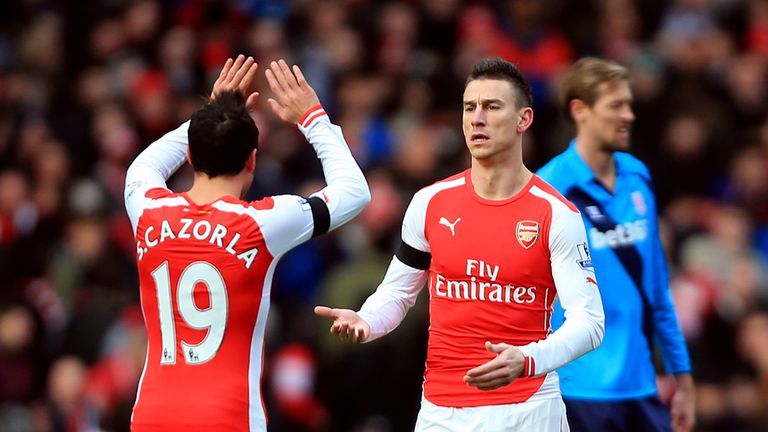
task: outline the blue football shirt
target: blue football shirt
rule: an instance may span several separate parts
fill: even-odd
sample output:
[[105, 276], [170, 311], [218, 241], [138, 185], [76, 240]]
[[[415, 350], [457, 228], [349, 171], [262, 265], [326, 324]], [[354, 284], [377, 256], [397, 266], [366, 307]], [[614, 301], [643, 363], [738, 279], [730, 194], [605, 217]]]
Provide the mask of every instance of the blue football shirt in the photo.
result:
[[[600, 347], [558, 370], [563, 397], [599, 400], [613, 400], [646, 397], [656, 393], [655, 372], [652, 360], [654, 342], [659, 347], [667, 372], [675, 374], [690, 372], [690, 363], [686, 345], [673, 306], [669, 289], [666, 261], [658, 233], [657, 211], [648, 169], [641, 161], [627, 153], [618, 152], [614, 155], [617, 172], [615, 189], [612, 194], [598, 180], [592, 171], [576, 151], [575, 141], [571, 141], [569, 148], [536, 172], [580, 209], [587, 233], [590, 256], [582, 258], [592, 260], [604, 306], [606, 333]], [[557, 303], [552, 319], [553, 328], [558, 328], [563, 323], [563, 311]]]

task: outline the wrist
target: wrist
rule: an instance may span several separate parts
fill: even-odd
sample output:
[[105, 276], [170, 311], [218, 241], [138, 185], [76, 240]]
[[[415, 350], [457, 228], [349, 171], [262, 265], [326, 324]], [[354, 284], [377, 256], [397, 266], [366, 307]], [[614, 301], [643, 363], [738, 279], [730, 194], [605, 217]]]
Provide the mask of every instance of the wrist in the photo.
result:
[[693, 378], [690, 373], [684, 373], [680, 374], [676, 374], [675, 376], [677, 388], [678, 390], [687, 391], [693, 391], [695, 386]]
[[524, 356], [524, 364], [523, 369], [520, 375], [521, 378], [534, 376], [536, 372], [535, 362], [532, 356]]
[[305, 111], [305, 112], [299, 119], [297, 123], [301, 126], [305, 128], [309, 127], [314, 120], [321, 116], [326, 114], [321, 104], [316, 104]]

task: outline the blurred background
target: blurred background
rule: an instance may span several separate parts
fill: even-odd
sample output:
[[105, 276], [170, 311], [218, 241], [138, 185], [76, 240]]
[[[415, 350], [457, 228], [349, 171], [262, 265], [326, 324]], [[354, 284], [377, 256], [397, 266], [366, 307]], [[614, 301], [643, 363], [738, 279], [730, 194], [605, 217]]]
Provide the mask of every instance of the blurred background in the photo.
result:
[[[631, 69], [636, 103], [632, 151], [648, 164], [654, 177], [671, 274], [671, 288], [690, 349], [698, 388], [698, 431], [768, 431], [768, 4], [768, 0], [515, 0], [476, 2], [453, 0], [229, 0], [1, 0], [0, 5], [0, 431], [127, 431], [146, 342], [138, 297], [133, 241], [122, 198], [124, 171], [132, 159], [153, 140], [182, 122], [201, 104], [226, 58], [243, 52], [263, 64], [279, 57], [300, 65], [335, 123], [339, 124], [371, 184], [373, 201], [363, 214], [342, 229], [297, 248], [285, 256], [275, 275], [265, 366], [264, 386], [272, 431], [400, 432], [412, 428], [419, 405], [428, 315], [424, 295], [393, 335], [367, 345], [344, 345], [330, 338], [327, 322], [312, 316], [315, 303], [357, 308], [380, 281], [397, 242], [403, 211], [415, 190], [469, 166], [460, 126], [463, 82], [472, 65], [481, 57], [500, 56], [517, 63], [533, 83], [535, 122], [524, 143], [527, 167], [536, 169], [566, 147], [572, 133], [557, 109], [557, 86], [565, 68], [581, 55], [598, 55], [618, 61]], [[249, 199], [276, 193], [309, 193], [321, 186], [322, 172], [312, 150], [295, 128], [281, 123], [265, 105], [257, 120], [261, 135], [257, 174]], [[173, 190], [186, 190], [192, 179], [186, 166], [168, 183]], [[673, 383], [660, 377], [660, 394], [668, 399]], [[263, 102], [270, 91], [259, 73]]]

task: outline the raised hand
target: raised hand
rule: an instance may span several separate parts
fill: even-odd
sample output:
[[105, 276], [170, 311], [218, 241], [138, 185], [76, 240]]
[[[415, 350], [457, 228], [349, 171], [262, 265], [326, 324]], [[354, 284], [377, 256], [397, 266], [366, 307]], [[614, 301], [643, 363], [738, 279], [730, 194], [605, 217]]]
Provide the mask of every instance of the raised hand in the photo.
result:
[[294, 65], [291, 70], [285, 60], [281, 59], [271, 63], [269, 68], [264, 71], [270, 87], [276, 98], [269, 98], [268, 102], [273, 110], [282, 120], [295, 125], [303, 115], [312, 107], [320, 103], [315, 91], [307, 82], [299, 67]]
[[316, 306], [314, 310], [316, 315], [333, 319], [333, 323], [330, 329], [331, 333], [337, 336], [344, 341], [360, 343], [366, 341], [369, 337], [371, 332], [370, 325], [355, 312], [348, 309], [339, 309], [322, 306]]
[[230, 57], [225, 63], [217, 79], [214, 84], [210, 99], [215, 100], [217, 95], [224, 91], [240, 91], [246, 98], [246, 106], [250, 112], [256, 111], [258, 92], [253, 91], [253, 86], [258, 66], [253, 58], [240, 55], [234, 60]]
[[509, 384], [519, 377], [523, 370], [525, 363], [525, 359], [521, 351], [515, 347], [505, 343], [493, 344], [487, 341], [485, 345], [489, 352], [498, 354], [495, 358], [483, 364], [468, 371], [463, 379], [469, 385], [476, 387], [480, 390], [492, 390]]

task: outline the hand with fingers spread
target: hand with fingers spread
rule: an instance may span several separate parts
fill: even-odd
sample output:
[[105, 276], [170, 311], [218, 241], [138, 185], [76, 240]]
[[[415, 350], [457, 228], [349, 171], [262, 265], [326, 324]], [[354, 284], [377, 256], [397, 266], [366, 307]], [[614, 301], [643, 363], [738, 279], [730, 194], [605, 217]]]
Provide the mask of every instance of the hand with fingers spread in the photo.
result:
[[298, 66], [289, 67], [285, 60], [271, 62], [270, 67], [264, 71], [270, 87], [275, 97], [269, 98], [268, 102], [273, 110], [282, 120], [292, 124], [298, 123], [300, 118], [311, 108], [320, 104], [319, 100], [314, 90], [307, 82], [302, 72]]
[[522, 375], [525, 363], [525, 358], [520, 350], [513, 346], [505, 343], [492, 344], [491, 342], [486, 342], [485, 346], [487, 351], [498, 354], [495, 358], [482, 365], [469, 370], [463, 378], [468, 385], [476, 387], [480, 390], [491, 390], [502, 387], [511, 383]]
[[234, 60], [230, 57], [226, 62], [213, 86], [212, 92], [210, 98], [211, 101], [215, 100], [217, 95], [224, 91], [240, 91], [246, 98], [246, 106], [252, 114], [257, 108], [257, 98], [259, 93], [252, 90], [258, 66], [253, 57], [247, 57], [240, 55]]
[[370, 325], [355, 312], [348, 309], [339, 309], [322, 306], [316, 306], [314, 310], [316, 315], [333, 319], [334, 321], [330, 329], [331, 333], [337, 336], [343, 341], [361, 343], [367, 340], [371, 332]]

